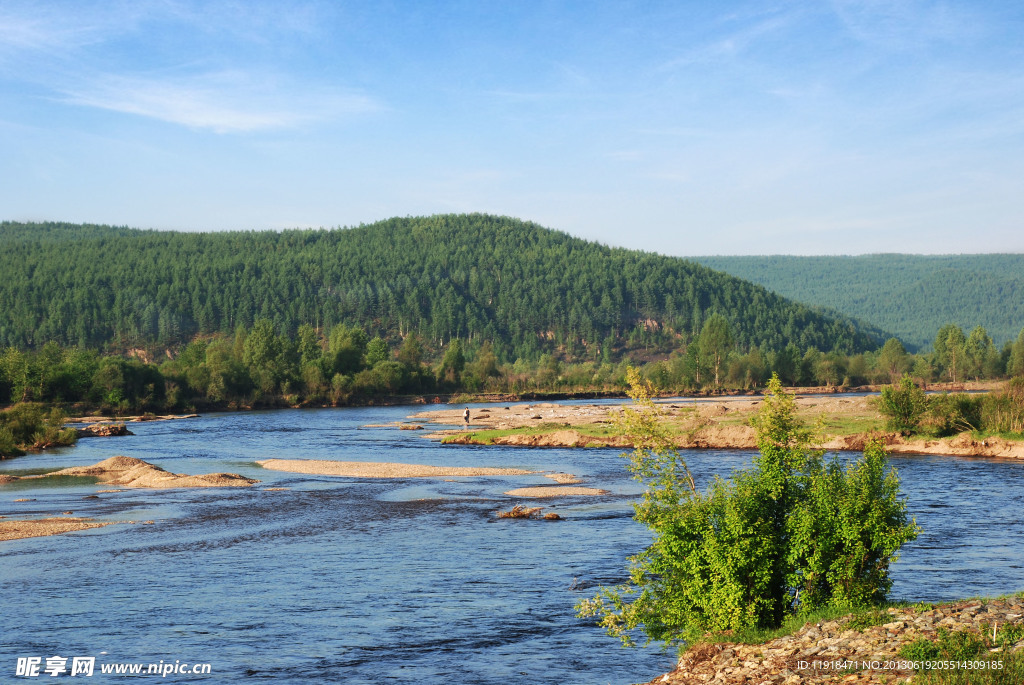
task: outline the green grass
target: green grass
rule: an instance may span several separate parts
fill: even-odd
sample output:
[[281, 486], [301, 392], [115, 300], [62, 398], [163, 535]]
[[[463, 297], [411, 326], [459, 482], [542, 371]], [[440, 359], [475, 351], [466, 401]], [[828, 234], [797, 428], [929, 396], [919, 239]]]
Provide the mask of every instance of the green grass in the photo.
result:
[[[789, 617], [780, 627], [772, 629], [747, 628], [727, 633], [711, 635], [703, 642], [716, 643], [760, 644], [795, 633], [809, 623], [816, 624], [850, 616], [844, 628], [862, 631], [873, 626], [882, 625], [894, 619], [887, 609], [903, 609], [912, 608], [917, 612], [922, 612], [937, 608], [938, 604], [922, 602], [913, 604], [903, 601], [893, 601], [877, 606], [859, 607], [855, 608], [827, 607], [811, 612]], [[998, 637], [994, 646], [1001, 646], [1007, 639], [1011, 644], [1024, 638], [1024, 624], [1005, 627], [998, 627]], [[996, 597], [978, 597], [966, 598], [953, 603], [970, 602], [975, 601], [985, 603], [1012, 597], [1024, 596], [1024, 591]]]
[[994, 438], [996, 437], [1012, 441], [1020, 441], [1024, 440], [1024, 433], [1003, 432], [993, 431], [972, 431], [972, 437], [976, 440], [983, 440], [987, 438]]
[[[949, 661], [978, 663], [987, 662], [988, 668], [919, 668], [914, 679], [914, 684], [943, 685], [1006, 684], [1018, 685], [1024, 682], [1024, 652], [1011, 653], [1012, 645], [1024, 638], [1024, 626], [1013, 625], [997, 631], [996, 640], [992, 639], [990, 629], [986, 626], [981, 633], [970, 631], [949, 631], [940, 629], [936, 641], [921, 638], [904, 646], [898, 654], [903, 658], [924, 663]], [[1001, 667], [993, 668], [993, 662], [998, 662]]]
[[875, 608], [867, 611], [856, 613], [845, 625], [846, 630], [856, 630], [862, 632], [868, 628], [885, 624], [891, 622], [893, 616], [881, 608]]
[[[900, 658], [915, 661], [951, 661], [988, 662], [989, 668], [952, 668], [918, 669], [913, 681], [915, 685], [1021, 685], [1024, 681], [1024, 651], [1012, 653], [1012, 646], [1024, 638], [1024, 625], [1017, 624], [1004, 627], [997, 626], [996, 638], [993, 642], [991, 626], [984, 626], [982, 632], [940, 630], [936, 640], [921, 638], [903, 646], [899, 653]], [[843, 627], [860, 631], [890, 622], [892, 617], [887, 608], [908, 608], [908, 603], [890, 603], [882, 606], [853, 609], [829, 608], [790, 618], [778, 629], [746, 629], [724, 634], [712, 635], [701, 641], [711, 643], [763, 644], [799, 631], [808, 623], [814, 624], [831, 621], [853, 614]], [[938, 606], [930, 603], [919, 603], [911, 606], [918, 611], [927, 611]], [[992, 601], [992, 598], [972, 598], [983, 602]], [[1001, 667], [992, 668], [993, 662], [998, 662]], [[852, 673], [857, 669], [852, 669], [843, 673]]]
[[872, 432], [883, 428], [883, 422], [878, 417], [850, 415], [829, 415], [823, 417], [820, 423], [821, 428], [827, 435], [842, 436], [852, 435]]
[[859, 630], [889, 622], [892, 618], [885, 610], [890, 607], [905, 607], [905, 604], [887, 604], [877, 607], [844, 608], [840, 607], [827, 607], [811, 612], [790, 617], [778, 628], [770, 629], [747, 628], [724, 634], [718, 634], [708, 637], [704, 642], [715, 643], [762, 644], [797, 632], [809, 623], [814, 624], [836, 620], [846, 616], [852, 616], [846, 628]]

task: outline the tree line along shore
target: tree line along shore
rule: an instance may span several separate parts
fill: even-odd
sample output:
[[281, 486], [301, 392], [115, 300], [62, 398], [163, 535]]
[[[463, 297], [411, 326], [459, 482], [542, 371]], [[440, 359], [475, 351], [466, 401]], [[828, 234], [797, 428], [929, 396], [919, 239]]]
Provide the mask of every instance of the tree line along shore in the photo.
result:
[[[501, 360], [488, 341], [451, 340], [442, 349], [430, 350], [415, 333], [395, 341], [370, 336], [361, 328], [340, 324], [325, 332], [303, 324], [293, 336], [279, 332], [269, 319], [258, 319], [251, 328], [240, 327], [234, 334], [200, 337], [175, 350], [164, 349], [162, 358], [140, 349], [124, 354], [104, 354], [94, 350], [48, 342], [37, 350], [6, 349], [0, 356], [0, 401], [10, 407], [0, 412], [0, 454], [12, 455], [24, 450], [68, 443], [74, 436], [62, 428], [65, 415], [100, 413], [113, 417], [129, 414], [188, 412], [263, 407], [339, 406], [388, 402], [404, 396], [462, 398], [468, 397], [621, 396], [626, 388], [626, 370], [633, 365], [664, 394], [755, 392], [774, 372], [787, 386], [818, 386], [828, 391], [870, 384], [890, 384], [907, 375], [919, 386], [940, 383], [953, 392], [979, 380], [999, 381], [1024, 375], [1024, 333], [998, 350], [981, 326], [966, 334], [955, 324], [938, 331], [932, 352], [911, 354], [894, 337], [875, 351], [846, 354], [808, 349], [802, 352], [792, 342], [780, 350], [738, 349], [726, 318], [712, 315], [692, 342], [668, 354], [573, 361], [556, 354], [543, 354], [534, 359]], [[960, 415], [951, 421], [963, 429], [980, 430], [981, 407], [959, 402]], [[995, 429], [999, 433], [1015, 433], [1011, 423]]]

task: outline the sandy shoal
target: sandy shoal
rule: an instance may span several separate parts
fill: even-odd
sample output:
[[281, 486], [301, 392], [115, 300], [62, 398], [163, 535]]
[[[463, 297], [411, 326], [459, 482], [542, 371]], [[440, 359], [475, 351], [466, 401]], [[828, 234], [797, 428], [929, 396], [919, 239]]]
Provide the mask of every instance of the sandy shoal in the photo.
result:
[[595, 488], [567, 486], [537, 486], [513, 489], [504, 493], [505, 495], [517, 497], [542, 498], [568, 496], [592, 496], [608, 494], [608, 491]]
[[309, 474], [369, 478], [424, 478], [458, 476], [496, 476], [527, 475], [535, 472], [520, 469], [480, 467], [443, 467], [413, 464], [377, 462], [351, 462], [347, 461], [270, 459], [257, 462], [263, 467], [270, 470]]
[[113, 417], [98, 415], [94, 415], [69, 418], [64, 422], [68, 424], [87, 423], [92, 423], [109, 424], [114, 423], [137, 422], [165, 421], [186, 419], [199, 417], [199, 414], [194, 414], [176, 415], [145, 415]]
[[44, 518], [46, 519], [22, 520], [0, 520], [0, 541], [12, 540], [25, 538], [47, 536], [105, 526], [114, 522], [101, 522], [83, 518]]
[[177, 474], [168, 472], [159, 467], [139, 459], [122, 456], [116, 456], [90, 466], [73, 467], [60, 470], [46, 475], [89, 476], [96, 477], [100, 482], [128, 487], [157, 488], [233, 487], [238, 486], [249, 486], [260, 481], [229, 473], [217, 473], [197, 475]]
[[570, 485], [582, 483], [582, 480], [573, 474], [557, 472], [555, 473], [545, 474], [545, 477], [550, 479], [562, 485]]

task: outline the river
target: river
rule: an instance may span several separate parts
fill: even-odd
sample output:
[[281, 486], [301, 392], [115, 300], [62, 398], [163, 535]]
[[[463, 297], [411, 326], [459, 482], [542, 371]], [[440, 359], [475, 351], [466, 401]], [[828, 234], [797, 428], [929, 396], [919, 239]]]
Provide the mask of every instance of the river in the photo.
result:
[[[263, 481], [252, 488], [137, 490], [95, 494], [104, 487], [71, 478], [0, 485], [0, 517], [73, 514], [126, 523], [66, 535], [0, 542], [0, 681], [13, 680], [18, 657], [96, 657], [95, 681], [103, 682], [100, 663], [210, 663], [211, 676], [170, 676], [168, 682], [247, 682], [252, 681], [376, 683], [627, 683], [645, 681], [672, 668], [674, 658], [655, 647], [628, 650], [573, 613], [573, 603], [625, 578], [624, 558], [647, 545], [648, 531], [630, 519], [638, 487], [628, 476], [617, 450], [442, 446], [416, 432], [369, 426], [403, 420], [415, 407], [236, 412], [178, 421], [130, 424], [135, 436], [82, 440], [76, 447], [0, 462], [0, 474], [91, 464], [116, 454], [138, 457], [176, 473], [236, 472]], [[933, 457], [896, 457], [911, 511], [925, 530], [895, 566], [893, 596], [910, 600], [943, 600], [1024, 590], [1024, 463]], [[539, 475], [435, 480], [362, 480], [267, 471], [254, 462], [265, 458], [303, 458], [464, 466], [497, 466], [572, 473], [612, 494], [534, 502], [564, 517], [558, 522], [495, 519], [494, 512], [520, 502], [501, 493], [514, 487], [552, 483]], [[713, 450], [686, 453], [699, 481], [749, 464], [751, 452]]]

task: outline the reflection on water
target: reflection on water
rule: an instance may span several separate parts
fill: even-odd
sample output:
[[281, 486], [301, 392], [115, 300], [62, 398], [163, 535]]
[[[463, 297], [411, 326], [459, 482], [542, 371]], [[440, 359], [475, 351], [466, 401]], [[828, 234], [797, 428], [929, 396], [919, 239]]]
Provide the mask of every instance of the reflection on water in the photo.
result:
[[[411, 408], [255, 412], [134, 426], [135, 437], [83, 440], [78, 447], [0, 463], [0, 472], [90, 464], [117, 453], [141, 458], [177, 473], [238, 472], [264, 481], [255, 488], [116, 492], [85, 499], [104, 487], [69, 481], [0, 490], [0, 515], [54, 515], [66, 510], [107, 520], [155, 520], [154, 525], [124, 524], [69, 535], [1, 543], [0, 571], [5, 601], [0, 617], [0, 681], [11, 678], [17, 656], [84, 655], [102, 662], [176, 660], [212, 663], [216, 683], [259, 679], [302, 682], [628, 683], [646, 680], [672, 667], [673, 658], [655, 649], [625, 650], [595, 627], [573, 617], [574, 602], [624, 578], [624, 559], [649, 541], [646, 530], [630, 519], [638, 486], [627, 477], [617, 451], [442, 446], [397, 429], [364, 427], [405, 418]], [[915, 600], [1005, 593], [1023, 588], [1021, 507], [1024, 464], [937, 457], [895, 458], [911, 507], [925, 531], [895, 566], [894, 596]], [[535, 502], [564, 516], [561, 522], [495, 520], [493, 513], [517, 503], [501, 493], [515, 486], [551, 484], [541, 476], [397, 480], [347, 479], [265, 471], [253, 462], [272, 457], [404, 462], [456, 466], [503, 466], [574, 473], [611, 495]], [[751, 454], [732, 450], [690, 453], [691, 465], [701, 481], [748, 465]]]

